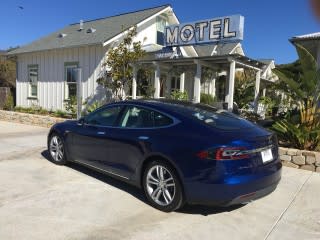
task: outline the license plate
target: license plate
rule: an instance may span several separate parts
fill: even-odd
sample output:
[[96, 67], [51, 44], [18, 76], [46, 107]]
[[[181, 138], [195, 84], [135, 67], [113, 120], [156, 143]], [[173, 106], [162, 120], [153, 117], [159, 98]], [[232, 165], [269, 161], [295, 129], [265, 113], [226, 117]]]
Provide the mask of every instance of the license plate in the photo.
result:
[[263, 163], [265, 163], [273, 160], [273, 157], [271, 149], [268, 149], [261, 152], [261, 154]]

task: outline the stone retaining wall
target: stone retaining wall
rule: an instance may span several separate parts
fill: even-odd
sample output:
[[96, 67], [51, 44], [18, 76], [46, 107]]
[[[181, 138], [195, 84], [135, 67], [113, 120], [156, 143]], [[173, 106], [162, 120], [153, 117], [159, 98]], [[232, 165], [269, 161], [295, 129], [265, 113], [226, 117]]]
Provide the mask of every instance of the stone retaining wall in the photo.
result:
[[286, 166], [296, 168], [313, 171], [320, 172], [320, 152], [317, 152], [302, 150], [287, 148], [279, 147], [279, 156], [284, 166]]
[[14, 122], [32, 125], [36, 125], [44, 127], [50, 127], [54, 124], [56, 123], [65, 121], [67, 119], [53, 117], [49, 116], [45, 116], [33, 114], [23, 113], [8, 111], [0, 110], [0, 120], [8, 121], [10, 122]]

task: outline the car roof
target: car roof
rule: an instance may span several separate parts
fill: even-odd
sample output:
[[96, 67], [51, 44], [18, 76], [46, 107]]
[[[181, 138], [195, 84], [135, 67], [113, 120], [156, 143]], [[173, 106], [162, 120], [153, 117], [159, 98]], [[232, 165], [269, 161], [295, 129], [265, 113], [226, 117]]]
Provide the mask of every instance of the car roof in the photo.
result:
[[153, 108], [170, 113], [176, 113], [184, 115], [188, 115], [195, 108], [201, 109], [209, 111], [216, 111], [217, 109], [209, 105], [199, 103], [195, 103], [188, 101], [175, 100], [167, 99], [140, 99], [138, 100], [128, 100], [120, 102], [115, 102], [115, 104], [131, 104], [149, 107]]

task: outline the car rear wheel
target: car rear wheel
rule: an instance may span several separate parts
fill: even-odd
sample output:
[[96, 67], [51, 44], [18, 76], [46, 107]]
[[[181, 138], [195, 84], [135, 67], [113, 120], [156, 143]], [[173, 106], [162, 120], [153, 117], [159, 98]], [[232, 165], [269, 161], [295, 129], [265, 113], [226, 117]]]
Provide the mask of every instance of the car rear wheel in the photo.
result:
[[182, 187], [179, 180], [175, 170], [168, 164], [163, 161], [153, 161], [148, 164], [144, 172], [143, 181], [143, 185], [146, 196], [152, 206], [162, 211], [167, 212], [173, 211], [181, 207], [183, 203], [183, 198]]
[[65, 148], [62, 138], [57, 134], [55, 133], [51, 135], [49, 142], [49, 151], [52, 162], [56, 163], [54, 164], [62, 165], [66, 164]]

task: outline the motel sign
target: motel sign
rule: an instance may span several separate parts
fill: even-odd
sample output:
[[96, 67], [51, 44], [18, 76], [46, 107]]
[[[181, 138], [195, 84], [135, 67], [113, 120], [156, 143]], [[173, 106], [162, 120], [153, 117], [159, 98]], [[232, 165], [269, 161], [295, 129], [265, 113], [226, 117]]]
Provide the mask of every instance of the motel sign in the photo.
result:
[[240, 15], [233, 15], [231, 16], [223, 17], [183, 24], [167, 26], [165, 30], [165, 46], [171, 46], [192, 45], [209, 43], [214, 42], [232, 42], [239, 41], [243, 40], [244, 17]]

